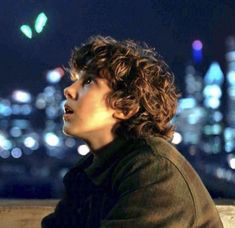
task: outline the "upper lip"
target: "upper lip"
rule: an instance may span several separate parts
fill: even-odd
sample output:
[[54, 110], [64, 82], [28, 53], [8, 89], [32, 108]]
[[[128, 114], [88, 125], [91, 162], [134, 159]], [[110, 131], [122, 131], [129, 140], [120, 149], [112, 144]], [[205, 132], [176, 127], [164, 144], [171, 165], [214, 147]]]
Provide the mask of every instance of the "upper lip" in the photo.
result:
[[64, 111], [65, 113], [72, 112], [73, 112], [73, 110], [66, 102], [64, 105]]

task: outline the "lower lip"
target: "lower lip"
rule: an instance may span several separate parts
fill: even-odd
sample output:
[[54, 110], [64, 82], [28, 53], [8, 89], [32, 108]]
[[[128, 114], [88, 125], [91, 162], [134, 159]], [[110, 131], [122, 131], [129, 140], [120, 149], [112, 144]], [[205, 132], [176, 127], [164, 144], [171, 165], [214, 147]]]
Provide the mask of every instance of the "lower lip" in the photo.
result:
[[69, 121], [72, 117], [73, 114], [65, 114], [64, 113], [63, 118], [65, 121]]

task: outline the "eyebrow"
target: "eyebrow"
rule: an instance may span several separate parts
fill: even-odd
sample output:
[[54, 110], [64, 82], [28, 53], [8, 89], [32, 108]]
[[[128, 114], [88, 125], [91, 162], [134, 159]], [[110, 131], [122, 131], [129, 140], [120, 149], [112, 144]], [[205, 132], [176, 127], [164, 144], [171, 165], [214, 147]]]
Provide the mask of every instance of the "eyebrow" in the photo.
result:
[[70, 76], [71, 80], [75, 81], [76, 80], [83, 80], [87, 78], [88, 77], [92, 77], [94, 80], [95, 76], [95, 75], [86, 71], [82, 70], [78, 72], [74, 71], [76, 72], [71, 71], [70, 74]]

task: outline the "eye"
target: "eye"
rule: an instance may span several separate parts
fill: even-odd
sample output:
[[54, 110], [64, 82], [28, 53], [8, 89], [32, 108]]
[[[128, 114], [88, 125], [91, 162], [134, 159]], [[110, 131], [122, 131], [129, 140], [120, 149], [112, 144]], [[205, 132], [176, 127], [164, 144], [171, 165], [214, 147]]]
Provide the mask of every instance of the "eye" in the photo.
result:
[[87, 85], [88, 85], [92, 83], [94, 80], [92, 77], [88, 77], [84, 79], [82, 83], [84, 85], [82, 86]]

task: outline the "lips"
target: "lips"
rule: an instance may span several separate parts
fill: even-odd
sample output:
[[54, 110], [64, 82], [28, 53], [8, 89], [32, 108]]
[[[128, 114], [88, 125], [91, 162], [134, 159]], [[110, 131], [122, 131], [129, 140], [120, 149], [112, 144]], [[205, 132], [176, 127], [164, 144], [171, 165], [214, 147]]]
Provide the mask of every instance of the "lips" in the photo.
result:
[[65, 104], [64, 107], [64, 114], [73, 114], [74, 111], [73, 110], [68, 104]]
[[64, 113], [63, 118], [65, 121], [69, 121], [71, 119], [74, 112], [72, 108], [67, 104], [65, 104], [64, 107]]

